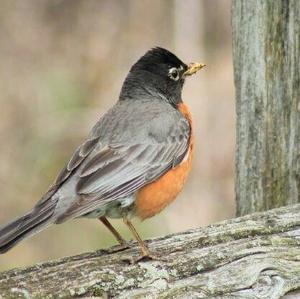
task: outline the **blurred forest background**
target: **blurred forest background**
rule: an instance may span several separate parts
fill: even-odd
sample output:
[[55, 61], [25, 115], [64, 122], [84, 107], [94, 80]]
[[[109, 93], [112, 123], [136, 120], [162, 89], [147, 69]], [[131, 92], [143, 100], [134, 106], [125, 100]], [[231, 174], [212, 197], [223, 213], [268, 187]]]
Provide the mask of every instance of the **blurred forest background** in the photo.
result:
[[[200, 226], [234, 216], [234, 98], [230, 26], [230, 0], [190, 0], [182, 1], [134, 0], [110, 1], [88, 0], [2, 0], [0, 4], [0, 152], [0, 225], [28, 211], [47, 189], [74, 150], [83, 140], [97, 119], [117, 100], [121, 85], [131, 65], [151, 47], [162, 46], [174, 52], [185, 62], [197, 61], [206, 63], [207, 67], [187, 81], [183, 96], [193, 112], [196, 137], [196, 153], [193, 172], [181, 196], [158, 216], [144, 222], [138, 222], [137, 228], [145, 239]], [[16, 267], [114, 245], [114, 239], [97, 220], [78, 219], [59, 226], [54, 226], [23, 243], [5, 255], [0, 256], [0, 270]], [[121, 221], [112, 221], [126, 237], [131, 237]]]

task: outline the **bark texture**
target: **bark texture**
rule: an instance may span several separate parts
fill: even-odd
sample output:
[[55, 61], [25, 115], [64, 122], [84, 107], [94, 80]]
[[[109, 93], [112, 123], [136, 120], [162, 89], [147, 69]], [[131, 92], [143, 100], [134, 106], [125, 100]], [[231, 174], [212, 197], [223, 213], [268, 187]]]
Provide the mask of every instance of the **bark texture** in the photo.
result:
[[234, 67], [236, 92], [237, 124], [236, 182], [237, 214], [242, 215], [256, 211], [260, 211], [293, 203], [300, 202], [300, 41], [300, 0], [233, 0], [232, 14]]
[[110, 254], [103, 250], [36, 265], [25, 269], [16, 269], [0, 274], [0, 298], [76, 298], [80, 297], [113, 298], [254, 298], [277, 299], [292, 291], [286, 298], [298, 298], [293, 296], [300, 295], [300, 205], [286, 207], [222, 222], [205, 228], [192, 230], [158, 239], [148, 241], [150, 248], [158, 253], [163, 257], [164, 261], [152, 261], [131, 265], [126, 262], [126, 257], [139, 254], [136, 244], [132, 244], [132, 248], [122, 252]]

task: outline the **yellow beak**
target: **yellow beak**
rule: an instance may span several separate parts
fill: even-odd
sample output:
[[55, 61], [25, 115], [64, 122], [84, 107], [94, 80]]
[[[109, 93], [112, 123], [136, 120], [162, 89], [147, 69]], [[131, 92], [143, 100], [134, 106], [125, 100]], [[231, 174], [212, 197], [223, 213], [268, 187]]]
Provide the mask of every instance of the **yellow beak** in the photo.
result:
[[190, 76], [194, 74], [201, 69], [207, 65], [200, 63], [191, 63], [188, 65], [188, 69], [183, 73], [184, 78], [186, 76]]

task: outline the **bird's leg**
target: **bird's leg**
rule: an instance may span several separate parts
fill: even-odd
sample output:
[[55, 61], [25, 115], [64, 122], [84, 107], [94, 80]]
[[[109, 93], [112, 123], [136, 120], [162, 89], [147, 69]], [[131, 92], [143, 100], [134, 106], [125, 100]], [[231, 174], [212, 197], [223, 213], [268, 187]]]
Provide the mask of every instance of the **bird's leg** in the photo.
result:
[[123, 220], [124, 222], [128, 227], [139, 244], [141, 249], [142, 255], [133, 261], [134, 262], [138, 262], [144, 259], [155, 259], [157, 260], [160, 259], [151, 254], [148, 248], [144, 242], [139, 235], [135, 228], [131, 222], [128, 218], [124, 217]]
[[109, 249], [108, 251], [112, 253], [115, 252], [123, 250], [129, 248], [129, 246], [126, 241], [112, 225], [107, 219], [107, 218], [103, 216], [99, 218], [99, 219], [105, 226], [114, 236], [119, 243], [121, 245], [116, 248]]

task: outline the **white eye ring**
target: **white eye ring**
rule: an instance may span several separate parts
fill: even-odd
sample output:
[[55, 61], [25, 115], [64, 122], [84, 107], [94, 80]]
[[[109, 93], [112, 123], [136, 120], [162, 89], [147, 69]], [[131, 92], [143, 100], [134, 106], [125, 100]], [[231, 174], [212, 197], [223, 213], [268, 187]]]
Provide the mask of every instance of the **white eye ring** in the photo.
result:
[[178, 81], [180, 77], [179, 70], [176, 68], [174, 67], [170, 69], [169, 72], [168, 76], [173, 80], [176, 81]]

